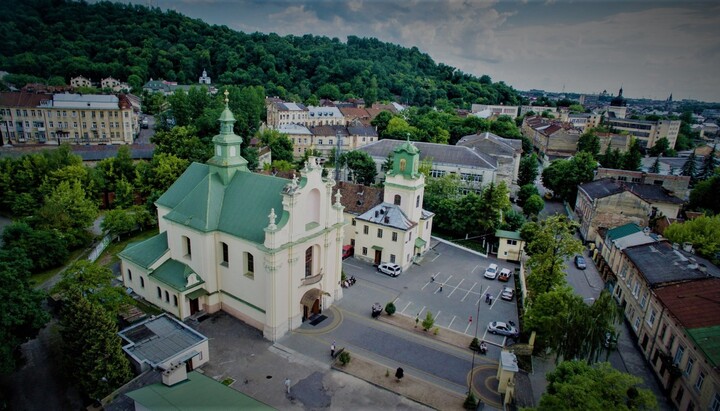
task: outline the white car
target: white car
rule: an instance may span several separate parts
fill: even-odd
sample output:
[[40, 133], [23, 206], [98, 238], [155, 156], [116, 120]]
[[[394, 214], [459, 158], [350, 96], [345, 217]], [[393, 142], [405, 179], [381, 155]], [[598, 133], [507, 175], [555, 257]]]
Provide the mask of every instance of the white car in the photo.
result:
[[392, 263], [381, 263], [377, 268], [378, 271], [390, 276], [395, 277], [396, 277], [400, 274], [402, 270], [400, 266], [398, 264]]
[[509, 287], [505, 286], [507, 287], [504, 287], [502, 292], [501, 295], [501, 299], [508, 301], [510, 301], [513, 299], [515, 290], [513, 288]]
[[488, 268], [485, 270], [484, 277], [490, 279], [495, 279], [497, 276], [498, 272], [498, 268], [497, 264], [490, 264]]
[[516, 338], [519, 334], [518, 330], [513, 326], [504, 322], [492, 322], [488, 324], [487, 331], [493, 334], [497, 334], [511, 337]]

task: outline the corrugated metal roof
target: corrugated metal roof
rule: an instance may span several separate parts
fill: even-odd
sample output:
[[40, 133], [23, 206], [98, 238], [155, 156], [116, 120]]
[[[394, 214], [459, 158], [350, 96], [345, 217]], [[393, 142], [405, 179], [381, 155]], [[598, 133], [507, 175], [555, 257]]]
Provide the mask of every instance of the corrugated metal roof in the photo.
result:
[[417, 224], [410, 220], [397, 205], [386, 203], [381, 203], [356, 218], [358, 220], [366, 221], [402, 230], [407, 230], [415, 226]]
[[608, 229], [607, 236], [610, 240], [618, 239], [634, 233], [640, 232], [643, 230], [637, 224], [633, 223], [629, 223], [609, 230]]
[[125, 249], [119, 253], [119, 256], [132, 262], [144, 268], [148, 268], [165, 254], [169, 249], [167, 241], [167, 232], [163, 232], [159, 234], [141, 242], [131, 243]]
[[[486, 154], [478, 152], [467, 147], [432, 143], [418, 142], [411, 142], [420, 150], [420, 157], [421, 161], [432, 159], [433, 164], [447, 164], [495, 170], [497, 166], [497, 161], [492, 157]], [[383, 139], [359, 148], [357, 150], [366, 152], [372, 157], [379, 159], [385, 159], [397, 146], [403, 144], [402, 140]]]

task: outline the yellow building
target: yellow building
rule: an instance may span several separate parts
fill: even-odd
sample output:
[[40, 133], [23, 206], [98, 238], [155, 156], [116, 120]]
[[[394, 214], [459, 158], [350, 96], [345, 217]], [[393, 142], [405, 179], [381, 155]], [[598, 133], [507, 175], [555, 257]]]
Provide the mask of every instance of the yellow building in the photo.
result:
[[132, 96], [122, 94], [118, 95], [47, 94], [13, 93], [0, 93], [0, 130], [5, 142], [17, 143], [40, 143], [59, 144], [67, 142], [73, 144], [131, 144], [139, 132], [138, 111], [132, 107]]
[[495, 234], [499, 241], [498, 245], [497, 254], [498, 259], [513, 261], [519, 261], [525, 244], [521, 238], [519, 232], [513, 231], [497, 230]]

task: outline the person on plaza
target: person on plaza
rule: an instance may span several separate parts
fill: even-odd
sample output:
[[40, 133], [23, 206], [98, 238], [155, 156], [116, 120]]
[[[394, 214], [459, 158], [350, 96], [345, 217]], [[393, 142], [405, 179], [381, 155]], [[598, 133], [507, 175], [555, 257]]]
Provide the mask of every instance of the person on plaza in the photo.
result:
[[490, 294], [491, 293], [486, 293], [485, 298], [485, 302], [487, 303], [489, 302]]
[[284, 384], [286, 387], [287, 393], [289, 394], [290, 392], [291, 380], [288, 378], [286, 378], [284, 382]]
[[493, 300], [493, 296], [491, 294], [489, 297], [488, 304], [491, 305], [492, 305]]
[[480, 345], [480, 352], [485, 355], [488, 349], [487, 345], [485, 341], [482, 341]]
[[330, 347], [331, 353], [331, 357], [334, 358], [335, 356], [336, 343], [334, 340]]

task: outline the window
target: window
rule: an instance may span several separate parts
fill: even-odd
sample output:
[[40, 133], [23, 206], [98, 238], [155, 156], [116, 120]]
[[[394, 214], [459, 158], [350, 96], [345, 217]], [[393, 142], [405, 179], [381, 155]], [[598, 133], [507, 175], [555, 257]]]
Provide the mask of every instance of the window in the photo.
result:
[[191, 242], [191, 241], [188, 237], [184, 236], [182, 236], [183, 252], [185, 257], [190, 258], [192, 257]]
[[367, 225], [365, 225], [363, 229], [363, 232], [365, 235], [369, 234], [369, 226]]
[[713, 411], [720, 411], [720, 394], [716, 393], [710, 406], [710, 410]]
[[156, 287], [157, 293], [157, 297], [158, 299], [162, 299], [162, 292], [160, 287]]
[[694, 386], [697, 391], [701, 391], [702, 387], [704, 382], [705, 374], [701, 371], [698, 376], [698, 377]]
[[647, 299], [647, 294], [648, 296], [647, 290], [643, 295], [641, 299], [640, 306], [643, 308], [645, 308], [646, 303]]
[[684, 393], [684, 388], [681, 386], [679, 386], [675, 397], [675, 402], [679, 405], [682, 401]]
[[684, 372], [686, 376], [690, 376], [690, 373], [691, 375], [694, 364], [694, 359], [691, 357], [689, 357], [689, 358], [686, 365], [685, 370]]
[[246, 267], [246, 273], [251, 276], [254, 276], [254, 257], [253, 255], [249, 253], [245, 253]]
[[393, 232], [392, 235], [392, 240], [393, 242], [397, 242], [398, 236], [397, 232]]
[[169, 294], [167, 290], [166, 289], [164, 293], [165, 295], [165, 300], [168, 304], [169, 302]]
[[679, 345], [676, 351], [676, 353], [673, 360], [673, 364], [675, 365], [679, 365], [682, 360], [684, 353], [684, 347], [681, 345]]
[[363, 247], [362, 250], [362, 255], [367, 256], [368, 249], [366, 248], [368, 247]]
[[306, 249], [305, 256], [305, 277], [309, 277], [312, 276], [313, 255], [313, 250], [312, 246]]
[[639, 294], [639, 290], [640, 286], [639, 282], [636, 279], [633, 283], [633, 291], [632, 293], [635, 298], [637, 298]]
[[223, 265], [227, 267], [229, 262], [229, 249], [227, 244], [223, 242], [221, 242], [222, 250], [222, 258], [221, 265]]
[[354, 219], [352, 219], [352, 223], [351, 221], [352, 226], [356, 226], [356, 220]]
[[647, 324], [651, 327], [653, 326], [655, 319], [656, 315], [655, 310], [651, 308], [649, 318], [648, 316]]
[[383, 233], [382, 229], [378, 228], [377, 232], [377, 236], [378, 238], [382, 238], [383, 234]]
[[416, 198], [416, 207], [419, 207], [420, 205], [420, 196], [419, 194]]
[[173, 302], [175, 307], [179, 306], [178, 305], [178, 300], [177, 295], [174, 295], [173, 298]]
[[507, 245], [517, 245], [517, 240], [507, 240]]
[[128, 269], [128, 280], [132, 282], [132, 274], [131, 270]]
[[396, 261], [396, 256], [393, 254], [391, 254], [390, 257], [390, 261], [391, 263], [395, 263]]
[[393, 204], [396, 205], [401, 205], [401, 196], [397, 194], [395, 196], [394, 194], [394, 199]]
[[145, 286], [144, 279], [141, 275], [140, 278], [141, 289], [142, 288], [146, 287]]
[[662, 341], [665, 339], [665, 335], [667, 330], [667, 326], [666, 324], [662, 324], [660, 335], [660, 341]]
[[640, 322], [640, 317], [637, 317], [634, 323], [633, 329], [634, 328], [636, 330], [638, 329]]
[[624, 279], [626, 278], [627, 274], [627, 266], [624, 266], [621, 271], [620, 273], [620, 277]]

